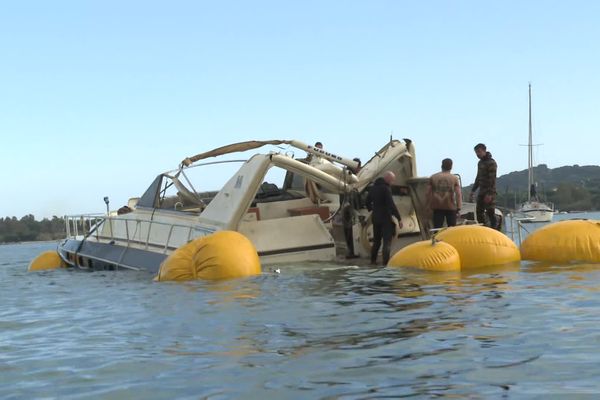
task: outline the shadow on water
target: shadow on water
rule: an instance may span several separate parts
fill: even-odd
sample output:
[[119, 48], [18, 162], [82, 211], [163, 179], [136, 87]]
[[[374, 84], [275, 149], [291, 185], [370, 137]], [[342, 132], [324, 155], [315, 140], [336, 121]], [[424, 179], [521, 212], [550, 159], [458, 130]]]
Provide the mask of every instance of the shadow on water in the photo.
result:
[[[337, 392], [335, 398], [370, 398], [441, 394], [454, 390], [465, 391], [449, 381], [456, 375], [469, 373], [478, 367], [467, 363], [433, 371], [430, 367], [423, 370], [414, 366], [446, 358], [453, 359], [449, 354], [464, 351], [464, 341], [471, 338], [483, 348], [491, 348], [506, 337], [502, 335], [482, 334], [472, 335], [470, 325], [479, 322], [480, 315], [467, 313], [475, 305], [478, 313], [498, 309], [499, 319], [509, 303], [505, 296], [506, 292], [513, 290], [511, 283], [518, 275], [520, 263], [484, 268], [461, 273], [432, 273], [418, 270], [378, 268], [342, 268], [323, 270], [311, 269], [303, 273], [304, 278], [297, 287], [303, 297], [329, 303], [322, 308], [328, 311], [320, 316], [312, 314], [313, 324], [302, 324], [306, 320], [300, 315], [297, 323], [286, 323], [281, 329], [281, 335], [294, 339], [294, 345], [278, 347], [278, 353], [292, 359], [312, 359], [322, 354], [355, 354], [351, 361], [339, 363], [335, 379], [315, 379], [302, 382], [302, 390], [316, 390], [323, 386], [344, 388], [353, 385], [339, 376], [359, 374], [399, 372], [398, 368], [408, 370], [413, 378], [410, 383], [398, 376], [399, 383], [383, 382], [366, 390], [358, 390], [349, 387]], [[540, 357], [540, 353], [522, 357], [518, 356], [486, 361], [483, 367], [496, 370], [513, 367], [532, 362]], [[498, 323], [492, 322], [481, 322], [484, 330], [495, 329]], [[508, 386], [494, 383], [492, 391], [506, 391]], [[276, 381], [269, 388], [278, 387], [284, 383]], [[295, 385], [283, 379], [290, 388], [299, 388]], [[420, 344], [420, 338], [430, 338]]]
[[[367, 321], [354, 320], [364, 326], [357, 327], [356, 331], [347, 328], [333, 332], [329, 331], [321, 337], [315, 337], [314, 331], [307, 332], [303, 329], [289, 326], [284, 329], [285, 334], [294, 337], [305, 337], [306, 341], [302, 346], [285, 350], [290, 353], [300, 353], [325, 349], [367, 349], [385, 346], [432, 331], [449, 331], [464, 328], [464, 323], [453, 317], [455, 308], [481, 294], [486, 298], [501, 298], [503, 293], [510, 289], [510, 281], [515, 277], [506, 275], [519, 271], [518, 262], [506, 265], [479, 269], [461, 273], [434, 273], [416, 270], [398, 270], [387, 268], [371, 268], [358, 270], [354, 268], [341, 268], [322, 270], [313, 269], [305, 272], [306, 280], [301, 283], [300, 289], [307, 298], [321, 296], [325, 293], [330, 302], [335, 304], [338, 312], [321, 316], [326, 319], [336, 319], [347, 310], [357, 316], [361, 313], [371, 315]], [[440, 349], [424, 353], [408, 353], [399, 357], [390, 357], [386, 362], [393, 362], [404, 359], [412, 359], [453, 350], [451, 349]], [[424, 310], [435, 307], [435, 311], [431, 316], [423, 317]], [[380, 321], [388, 321], [383, 326]], [[406, 318], [413, 314], [415, 318]], [[380, 323], [373, 323], [376, 319]]]
[[546, 262], [523, 262], [522, 268], [524, 272], [531, 273], [567, 273], [571, 272], [588, 273], [595, 273], [600, 271], [600, 264], [580, 262], [577, 262], [565, 264], [558, 264]]
[[546, 289], [552, 288], [584, 290], [587, 292], [600, 292], [600, 287], [596, 284], [600, 278], [600, 264], [586, 263], [554, 264], [545, 262], [529, 262], [523, 264], [522, 272], [537, 277], [540, 282], [537, 286], [541, 286]]
[[0, 398], [19, 392], [24, 397], [69, 398], [74, 393], [92, 393], [104, 398], [198, 398], [214, 396], [221, 398], [371, 398], [430, 397], [495, 398], [506, 394], [551, 393], [566, 382], [578, 388], [598, 388], [595, 348], [600, 300], [595, 293], [600, 273], [599, 265], [582, 264], [565, 266], [521, 263], [452, 273], [433, 273], [419, 270], [346, 266], [330, 264], [304, 264], [281, 268], [281, 274], [269, 270], [257, 277], [220, 282], [152, 283], [150, 275], [123, 271], [85, 273], [67, 270], [26, 274], [26, 262], [15, 257], [3, 271], [6, 278], [0, 284], [5, 296], [0, 318], [3, 324], [3, 380], [9, 383], [0, 389]]
[[[243, 333], [236, 336], [233, 343], [211, 351], [194, 351], [182, 342], [173, 343], [163, 350], [166, 354], [199, 357], [230, 357], [245, 358], [267, 354], [275, 354], [291, 359], [306, 359], [330, 352], [349, 352], [376, 351], [373, 355], [363, 360], [339, 367], [343, 370], [356, 370], [438, 357], [458, 349], [458, 345], [441, 339], [437, 345], [427, 349], [398, 347], [402, 342], [435, 332], [445, 335], [451, 331], [459, 332], [464, 330], [466, 321], [460, 310], [480, 296], [484, 298], [501, 298], [503, 291], [510, 290], [510, 277], [506, 275], [515, 271], [515, 265], [502, 268], [498, 267], [462, 273], [429, 273], [420, 271], [379, 268], [327, 268], [319, 270], [309, 266], [300, 273], [268, 274], [251, 279], [212, 283], [198, 282], [180, 284], [186, 291], [202, 293], [207, 305], [223, 308], [227, 306], [240, 307], [248, 313], [255, 313], [257, 319], [242, 321]], [[379, 354], [381, 349], [395, 348], [394, 354]], [[493, 342], [493, 337], [481, 337], [476, 340]], [[257, 365], [257, 361], [244, 361], [244, 365]], [[273, 308], [274, 304], [282, 305], [280, 309]]]

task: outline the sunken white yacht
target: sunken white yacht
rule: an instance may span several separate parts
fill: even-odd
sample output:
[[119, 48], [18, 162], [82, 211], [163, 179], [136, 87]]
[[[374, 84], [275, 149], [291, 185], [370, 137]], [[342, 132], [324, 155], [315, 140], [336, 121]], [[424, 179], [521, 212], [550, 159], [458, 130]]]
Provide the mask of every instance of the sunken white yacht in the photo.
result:
[[[392, 241], [392, 253], [408, 244], [429, 237], [429, 224], [424, 199], [427, 178], [416, 178], [415, 150], [411, 140], [391, 140], [361, 167], [359, 162], [294, 140], [250, 141], [228, 145], [184, 159], [178, 168], [158, 175], [140, 198], [130, 203], [123, 214], [66, 216], [67, 238], [59, 244], [59, 255], [70, 265], [85, 269], [114, 269], [123, 268], [156, 272], [164, 259], [179, 247], [196, 238], [220, 230], [238, 231], [250, 239], [256, 248], [263, 264], [334, 260], [353, 247], [356, 255], [368, 261], [372, 239], [370, 215], [365, 206], [364, 199], [368, 186], [387, 170], [395, 172], [396, 180], [391, 187], [394, 201], [401, 215], [403, 226]], [[202, 169], [211, 166], [220, 168], [233, 163], [240, 167], [219, 191], [196, 191], [202, 184]], [[258, 148], [271, 145], [276, 151], [257, 154], [242, 160], [221, 160], [225, 156]], [[306, 159], [295, 159], [294, 150], [309, 154]], [[268, 182], [270, 176], [281, 177], [282, 183]], [[193, 171], [199, 172], [200, 180], [192, 183]], [[345, 211], [350, 217], [344, 222], [341, 217]]]

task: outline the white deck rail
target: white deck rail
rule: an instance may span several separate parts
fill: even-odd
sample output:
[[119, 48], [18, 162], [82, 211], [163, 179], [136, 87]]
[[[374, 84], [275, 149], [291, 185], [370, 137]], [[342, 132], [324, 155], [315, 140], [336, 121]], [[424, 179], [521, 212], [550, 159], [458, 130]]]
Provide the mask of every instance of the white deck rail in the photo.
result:
[[[173, 249], [179, 246], [170, 246], [173, 238], [173, 230], [177, 228], [187, 231], [187, 242], [198, 235], [193, 234], [200, 231], [201, 235], [207, 233], [205, 229], [197, 228], [191, 225], [187, 225], [120, 217], [110, 216], [103, 214], [83, 214], [81, 215], [69, 215], [65, 216], [66, 232], [66, 237], [70, 239], [84, 240], [92, 236], [96, 238], [96, 240], [125, 241], [128, 248], [131, 243], [142, 244], [146, 250], [150, 247], [162, 248], [165, 254], [170, 247]], [[165, 241], [160, 243], [150, 241], [151, 233], [158, 226], [163, 227], [167, 227], [168, 231], [167, 237]], [[142, 241], [135, 239], [136, 233], [145, 232], [145, 239]], [[133, 234], [131, 233], [130, 225], [134, 225]], [[125, 233], [125, 235], [115, 235], [115, 232]], [[102, 226], [108, 224], [106, 229]], [[143, 228], [147, 227], [147, 233]]]
[[[523, 233], [528, 234], [532, 233], [523, 225], [523, 221], [529, 221], [533, 219], [533, 217], [525, 215], [521, 213], [507, 213], [507, 223], [505, 224], [506, 234], [510, 236], [511, 240], [519, 246], [521, 245], [523, 238]], [[515, 233], [516, 235], [516, 241], [515, 238]], [[510, 225], [508, 222], [510, 220]]]

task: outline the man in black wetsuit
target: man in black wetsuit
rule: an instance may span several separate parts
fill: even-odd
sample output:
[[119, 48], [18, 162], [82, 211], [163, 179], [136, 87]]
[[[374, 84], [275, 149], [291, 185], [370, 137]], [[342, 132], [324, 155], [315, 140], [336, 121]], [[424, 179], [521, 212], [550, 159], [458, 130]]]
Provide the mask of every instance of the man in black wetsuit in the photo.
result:
[[373, 243], [371, 251], [371, 264], [376, 264], [377, 255], [383, 239], [383, 247], [382, 251], [383, 265], [387, 265], [390, 257], [391, 242], [395, 232], [395, 225], [392, 219], [392, 215], [397, 218], [399, 227], [402, 227], [401, 217], [393, 201], [390, 185], [395, 179], [395, 174], [390, 171], [386, 171], [383, 177], [377, 178], [373, 186], [369, 191], [366, 201], [368, 210], [372, 212], [373, 234]]
[[[360, 257], [354, 251], [354, 247], [353, 226], [356, 221], [356, 210], [360, 209], [360, 194], [355, 190], [340, 195], [340, 204], [342, 204], [342, 216], [344, 235], [346, 243], [346, 259], [351, 259]], [[358, 174], [361, 168], [361, 160], [358, 158], [354, 158], [353, 161], [357, 162], [358, 166], [354, 169], [350, 169], [352, 174]]]

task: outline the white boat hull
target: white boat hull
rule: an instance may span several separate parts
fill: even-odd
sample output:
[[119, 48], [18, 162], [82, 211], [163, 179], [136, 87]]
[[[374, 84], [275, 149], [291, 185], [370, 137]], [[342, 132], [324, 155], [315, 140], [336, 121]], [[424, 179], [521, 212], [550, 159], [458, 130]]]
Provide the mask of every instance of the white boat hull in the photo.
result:
[[551, 222], [553, 219], [553, 211], [533, 210], [535, 211], [523, 212], [526, 216], [530, 217], [529, 218], [522, 221], [523, 222]]
[[554, 213], [553, 209], [544, 203], [526, 203], [517, 211], [528, 217], [524, 220], [521, 222], [551, 222], [553, 218]]

